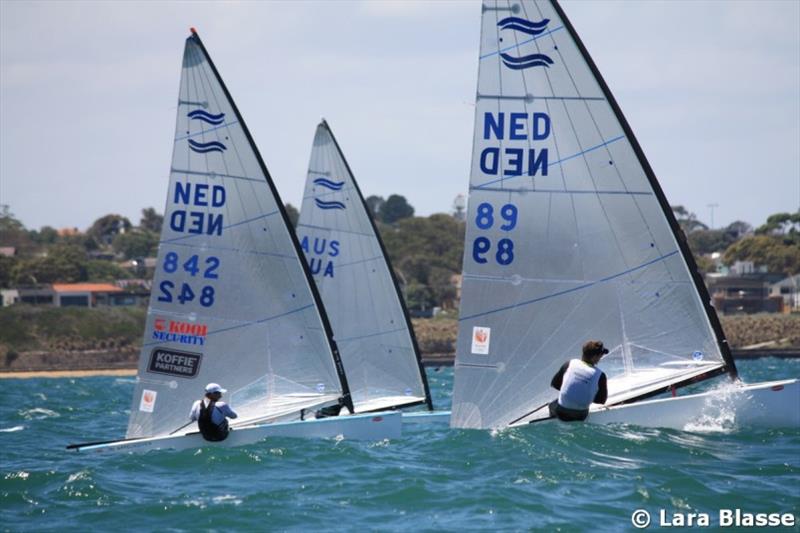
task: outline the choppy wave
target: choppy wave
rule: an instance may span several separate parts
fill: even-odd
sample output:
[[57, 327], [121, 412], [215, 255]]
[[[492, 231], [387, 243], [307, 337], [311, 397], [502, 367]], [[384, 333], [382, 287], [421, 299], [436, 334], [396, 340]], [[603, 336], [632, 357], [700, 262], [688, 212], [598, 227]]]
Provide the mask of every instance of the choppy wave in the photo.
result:
[[7, 428], [0, 428], [0, 433], [11, 433], [24, 430], [26, 426], [20, 425], [16, 426], [15, 426]]
[[33, 408], [20, 411], [20, 415], [29, 420], [34, 419], [42, 419], [58, 417], [60, 416], [60, 414], [52, 410], [44, 408]]
[[[632, 510], [684, 509], [716, 515], [719, 508], [739, 507], [750, 512], [797, 512], [800, 499], [800, 429], [760, 430], [746, 427], [727, 432], [693, 432], [622, 425], [566, 424], [539, 424], [492, 433], [424, 425], [405, 427], [401, 438], [369, 443], [344, 439], [312, 440], [277, 438], [238, 448], [207, 447], [194, 450], [92, 456], [65, 452], [64, 445], [73, 442], [119, 438], [125, 435], [134, 382], [113, 377], [7, 380], [0, 408], [2, 426], [26, 425], [25, 430], [0, 434], [0, 506], [4, 530], [69, 529], [113, 530], [133, 524], [140, 530], [320, 530], [343, 529], [407, 531], [411, 530], [574, 531], [613, 532], [629, 529]], [[765, 380], [800, 375], [800, 360], [739, 362], [741, 377], [749, 382], [755, 373]], [[427, 370], [434, 404], [439, 410], [449, 407], [453, 369]], [[41, 416], [44, 406], [62, 414], [24, 423], [21, 414]], [[48, 399], [45, 403], [35, 395], [46, 389]]]

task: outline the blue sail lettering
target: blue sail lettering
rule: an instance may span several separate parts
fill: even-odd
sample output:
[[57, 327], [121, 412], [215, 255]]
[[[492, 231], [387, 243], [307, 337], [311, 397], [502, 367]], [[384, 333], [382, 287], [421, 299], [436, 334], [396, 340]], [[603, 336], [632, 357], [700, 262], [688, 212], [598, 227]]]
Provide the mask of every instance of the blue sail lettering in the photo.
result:
[[170, 227], [173, 231], [182, 233], [216, 235], [221, 235], [223, 228], [223, 215], [219, 214], [207, 213], [194, 211], [188, 212], [184, 210], [175, 210], [170, 217]]
[[485, 148], [481, 153], [480, 160], [480, 169], [485, 174], [496, 175], [498, 171], [499, 161], [499, 148], [494, 147]]
[[519, 148], [507, 148], [505, 151], [507, 158], [504, 172], [502, 173], [506, 176], [518, 176], [522, 174], [523, 149]]
[[301, 242], [301, 247], [306, 254], [310, 253], [309, 252], [309, 249], [308, 236], [303, 236]]
[[209, 199], [209, 185], [205, 184], [194, 184], [194, 191], [191, 183], [185, 183], [176, 182], [175, 187], [175, 192], [173, 198], [173, 203], [178, 204], [200, 206], [205, 207], [209, 206], [216, 207], [221, 207], [225, 204], [226, 198], [226, 192], [224, 187], [220, 185], [214, 185], [211, 189], [211, 194]]
[[329, 261], [324, 272], [323, 277], [327, 276], [333, 278], [334, 276], [334, 271], [333, 262]]
[[330, 249], [329, 256], [334, 257], [338, 255], [339, 253], [339, 245], [340, 245], [339, 241], [333, 240], [331, 240], [330, 245]]
[[313, 250], [314, 248], [314, 253], [318, 255], [322, 255], [324, 253], [327, 241], [326, 239], [319, 239], [315, 238], [314, 241]]
[[505, 112], [493, 113], [487, 111], [484, 115], [483, 137], [486, 141], [492, 138], [499, 140], [505, 139], [507, 131], [509, 140], [544, 140], [550, 136], [551, 128], [551, 120], [548, 114], [543, 112], [525, 113], [510, 113], [510, 121], [505, 121]]
[[497, 120], [495, 120], [494, 115], [488, 112], [484, 114], [484, 139], [490, 139], [490, 130], [493, 132], [496, 139], [503, 140], [504, 118], [504, 114], [500, 112]]

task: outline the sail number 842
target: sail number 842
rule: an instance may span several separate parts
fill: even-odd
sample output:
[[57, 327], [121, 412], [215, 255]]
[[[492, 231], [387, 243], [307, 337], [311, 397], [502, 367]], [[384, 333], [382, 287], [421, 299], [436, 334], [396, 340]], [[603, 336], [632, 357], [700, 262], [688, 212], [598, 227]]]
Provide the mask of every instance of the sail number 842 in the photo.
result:
[[[165, 256], [162, 268], [168, 274], [176, 273], [180, 267], [193, 278], [202, 272], [202, 277], [206, 279], [218, 279], [217, 269], [220, 265], [220, 259], [214, 256], [207, 257], [201, 267], [199, 255], [193, 255], [181, 264], [177, 253], [171, 252]], [[209, 285], [203, 286], [198, 296], [187, 282], [182, 283], [180, 290], [176, 292], [176, 283], [165, 279], [158, 285], [161, 293], [157, 301], [172, 303], [175, 298], [181, 305], [192, 301], [196, 298], [203, 307], [211, 307], [214, 303], [215, 292], [213, 286]]]
[[[494, 226], [496, 214], [494, 208], [490, 203], [485, 202], [478, 205], [475, 221], [476, 226], [481, 230], [489, 230]], [[511, 264], [514, 259], [514, 241], [508, 238], [498, 240], [494, 256], [497, 263], [503, 266]], [[498, 212], [503, 224], [498, 225], [500, 230], [508, 232], [514, 229], [517, 225], [518, 209], [514, 204], [509, 203], [502, 206]], [[472, 254], [473, 260], [481, 265], [489, 261], [486, 256], [492, 250], [492, 242], [488, 237], [480, 236], [473, 241]]]

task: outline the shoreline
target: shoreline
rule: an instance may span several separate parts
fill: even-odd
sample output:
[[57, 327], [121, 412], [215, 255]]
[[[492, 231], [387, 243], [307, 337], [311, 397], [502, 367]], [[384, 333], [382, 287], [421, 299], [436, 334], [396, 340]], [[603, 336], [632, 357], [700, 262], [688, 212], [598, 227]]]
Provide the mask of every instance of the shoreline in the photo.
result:
[[138, 369], [133, 368], [129, 369], [108, 369], [86, 370], [52, 370], [0, 372], [0, 379], [20, 379], [43, 378], [61, 378], [105, 376], [136, 376]]
[[[0, 379], [62, 378], [76, 378], [102, 376], [136, 376], [138, 370], [134, 367], [129, 368], [101, 369], [59, 370], [55, 369], [45, 370], [32, 370], [4, 372], [0, 370]], [[734, 360], [750, 360], [763, 357], [792, 358], [800, 358], [800, 348], [792, 348], [790, 349], [769, 349], [751, 350], [732, 349]], [[433, 368], [454, 366], [454, 354], [432, 354], [422, 358], [423, 366]]]

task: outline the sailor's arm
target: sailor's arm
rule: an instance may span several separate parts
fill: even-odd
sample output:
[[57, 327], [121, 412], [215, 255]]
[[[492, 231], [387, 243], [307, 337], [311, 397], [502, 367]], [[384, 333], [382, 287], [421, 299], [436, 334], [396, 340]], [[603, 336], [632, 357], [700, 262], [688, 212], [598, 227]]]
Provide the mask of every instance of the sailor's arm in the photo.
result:
[[238, 417], [237, 413], [231, 409], [229, 405], [225, 403], [220, 409], [223, 415], [228, 418], [234, 419]]
[[598, 390], [594, 399], [594, 403], [600, 404], [604, 404], [607, 400], [608, 395], [607, 384], [607, 379], [605, 373], [602, 373], [599, 379], [598, 386]]
[[197, 421], [199, 417], [200, 405], [200, 401], [195, 401], [195, 402], [192, 407], [190, 413], [190, 420], [193, 421]]
[[560, 390], [563, 382], [563, 378], [566, 371], [569, 365], [569, 361], [566, 361], [559, 370], [554, 376], [551, 381], [551, 387], [555, 388], [556, 390]]

